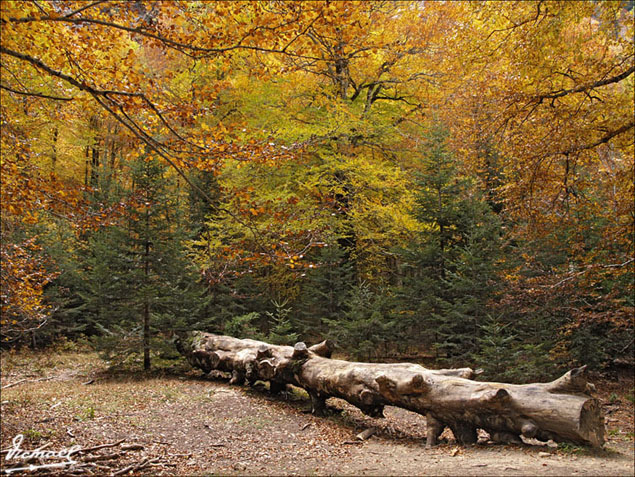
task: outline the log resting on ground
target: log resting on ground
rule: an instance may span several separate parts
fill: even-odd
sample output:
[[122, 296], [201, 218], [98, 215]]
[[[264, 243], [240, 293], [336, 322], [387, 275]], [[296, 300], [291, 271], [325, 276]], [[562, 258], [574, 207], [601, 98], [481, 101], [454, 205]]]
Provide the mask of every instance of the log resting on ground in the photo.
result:
[[586, 366], [572, 370], [553, 382], [520, 385], [472, 381], [476, 373], [469, 368], [442, 370], [433, 370], [411, 363], [362, 363], [331, 359], [332, 344], [327, 340], [310, 347], [301, 342], [292, 347], [199, 332], [192, 332], [176, 341], [177, 347], [192, 365], [208, 373], [213, 370], [230, 372], [232, 384], [253, 383], [257, 380], [270, 381], [271, 390], [279, 390], [290, 384], [304, 388], [311, 397], [313, 413], [324, 412], [326, 399], [330, 397], [341, 398], [356, 406], [367, 415], [382, 418], [384, 405], [396, 406], [425, 415], [427, 419], [427, 445], [434, 445], [445, 427], [449, 427], [460, 443], [471, 444], [477, 442], [477, 428], [487, 431], [493, 440], [503, 442], [520, 442], [520, 436], [600, 447], [604, 442], [604, 421], [598, 401], [591, 396], [594, 386], [586, 381]]

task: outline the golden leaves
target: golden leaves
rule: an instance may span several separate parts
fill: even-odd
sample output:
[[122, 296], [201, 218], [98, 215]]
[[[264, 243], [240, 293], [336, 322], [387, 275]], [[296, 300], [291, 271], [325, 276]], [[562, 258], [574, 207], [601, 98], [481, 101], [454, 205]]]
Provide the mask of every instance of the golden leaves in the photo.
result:
[[36, 242], [36, 237], [19, 244], [9, 244], [3, 243], [0, 249], [0, 254], [2, 263], [1, 282], [1, 308], [3, 319], [0, 329], [0, 336], [6, 341], [13, 339], [27, 330], [37, 328], [47, 316], [49, 308], [43, 301], [43, 290], [45, 285], [55, 278], [57, 274], [47, 270], [45, 259], [41, 252], [41, 248]]

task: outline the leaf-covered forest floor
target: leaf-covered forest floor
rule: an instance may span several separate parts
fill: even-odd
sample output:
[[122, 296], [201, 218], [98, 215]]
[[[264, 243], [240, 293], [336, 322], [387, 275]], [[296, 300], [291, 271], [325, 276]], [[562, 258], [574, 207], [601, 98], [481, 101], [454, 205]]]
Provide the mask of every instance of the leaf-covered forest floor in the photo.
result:
[[[111, 475], [117, 472], [154, 475], [213, 475], [217, 474], [290, 475], [633, 475], [633, 373], [612, 381], [595, 381], [607, 418], [608, 441], [603, 450], [593, 450], [570, 445], [548, 446], [512, 446], [488, 444], [484, 435], [481, 444], [469, 447], [456, 446], [448, 432], [447, 442], [431, 449], [425, 449], [425, 417], [397, 408], [386, 408], [386, 419], [368, 418], [343, 401], [329, 400], [334, 412], [324, 419], [307, 413], [309, 403], [302, 390], [293, 390], [284, 396], [271, 396], [265, 391], [203, 379], [200, 374], [184, 365], [150, 373], [112, 372], [94, 353], [49, 352], [43, 353], [2, 353], [2, 449], [9, 449], [16, 434], [25, 435], [21, 449], [34, 449], [47, 444], [47, 450], [58, 450], [79, 444], [85, 451], [76, 458], [83, 463], [56, 472], [66, 476], [76, 469], [78, 475]], [[356, 433], [375, 426], [377, 433], [365, 442], [355, 441]], [[2, 469], [16, 466], [18, 461], [7, 461], [2, 453]], [[100, 449], [88, 449], [102, 444], [113, 444]]]

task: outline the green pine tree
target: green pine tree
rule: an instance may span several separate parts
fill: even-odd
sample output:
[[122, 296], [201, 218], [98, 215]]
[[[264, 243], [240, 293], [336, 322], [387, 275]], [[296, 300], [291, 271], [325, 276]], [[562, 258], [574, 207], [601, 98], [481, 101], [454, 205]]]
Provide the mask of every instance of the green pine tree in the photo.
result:
[[343, 316], [354, 282], [354, 263], [347, 259], [347, 254], [337, 245], [320, 248], [316, 256], [310, 258], [315, 266], [307, 271], [298, 302], [297, 308], [299, 312], [293, 318], [294, 325], [305, 339], [321, 340], [327, 334], [327, 322], [337, 321]]
[[187, 330], [198, 321], [207, 302], [204, 289], [199, 282], [199, 277], [188, 258], [186, 244], [190, 237], [186, 230], [187, 222], [186, 212], [173, 179], [167, 175], [167, 169], [154, 159], [142, 159], [129, 164], [131, 185], [128, 195], [135, 207], [128, 211], [128, 220], [123, 224], [105, 227], [93, 233], [86, 239], [84, 268], [80, 272], [82, 286], [77, 288], [77, 295], [81, 301], [83, 319], [88, 323], [88, 333], [96, 335], [94, 340], [98, 349], [115, 364], [135, 361], [142, 355], [144, 369], [150, 369], [152, 355], [169, 356], [173, 354], [170, 340], [175, 332]]
[[500, 221], [472, 182], [459, 173], [456, 159], [446, 144], [447, 134], [441, 126], [435, 126], [429, 133], [421, 150], [421, 171], [418, 177], [419, 193], [417, 203], [416, 218], [421, 222], [423, 231], [407, 249], [399, 251], [403, 277], [401, 286], [395, 289], [400, 333], [405, 341], [413, 342], [435, 351], [436, 357], [453, 361], [467, 361], [478, 349], [478, 336], [488, 311], [488, 303], [497, 291], [496, 264], [501, 252]]
[[298, 341], [299, 334], [293, 331], [293, 326], [289, 317], [292, 310], [287, 306], [288, 300], [280, 302], [274, 300], [273, 304], [276, 312], [265, 312], [269, 319], [270, 330], [266, 340], [272, 344], [283, 345], [292, 345]]
[[375, 293], [367, 283], [362, 283], [354, 287], [348, 300], [343, 314], [336, 319], [324, 319], [328, 327], [327, 337], [335, 341], [347, 354], [356, 359], [362, 359], [370, 361], [375, 357], [380, 355], [380, 350], [385, 350], [390, 342], [394, 339], [394, 331], [397, 323], [388, 311], [388, 305], [387, 294], [381, 292]]

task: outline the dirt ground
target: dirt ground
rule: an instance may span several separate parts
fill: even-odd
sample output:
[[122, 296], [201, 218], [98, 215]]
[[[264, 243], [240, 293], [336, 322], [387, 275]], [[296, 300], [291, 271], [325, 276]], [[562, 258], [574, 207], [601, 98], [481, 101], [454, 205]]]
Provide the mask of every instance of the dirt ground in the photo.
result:
[[[316, 417], [306, 412], [310, 405], [302, 391], [293, 389], [284, 396], [271, 396], [264, 390], [229, 385], [224, 382], [204, 379], [195, 371], [168, 375], [114, 374], [105, 370], [105, 365], [92, 354], [62, 353], [51, 355], [19, 356], [3, 353], [2, 358], [1, 445], [3, 450], [11, 449], [16, 435], [25, 435], [21, 449], [34, 449], [44, 445], [51, 451], [78, 445], [87, 451], [76, 454], [81, 463], [58, 471], [61, 475], [110, 475], [114, 474], [173, 475], [540, 475], [634, 475], [633, 408], [633, 376], [623, 377], [620, 381], [596, 383], [607, 415], [608, 442], [603, 450], [593, 450], [570, 445], [513, 446], [489, 444], [485, 434], [476, 446], [464, 447], [455, 445], [450, 432], [446, 431], [447, 442], [431, 449], [425, 447], [425, 417], [397, 408], [387, 407], [385, 419], [368, 418], [342, 400], [329, 400], [332, 411], [328, 417]], [[356, 433], [375, 426], [377, 433], [365, 442], [355, 441]], [[2, 466], [5, 470], [20, 464], [16, 459], [8, 461], [6, 451], [2, 455]], [[104, 444], [111, 446], [93, 450], [87, 448]]]

